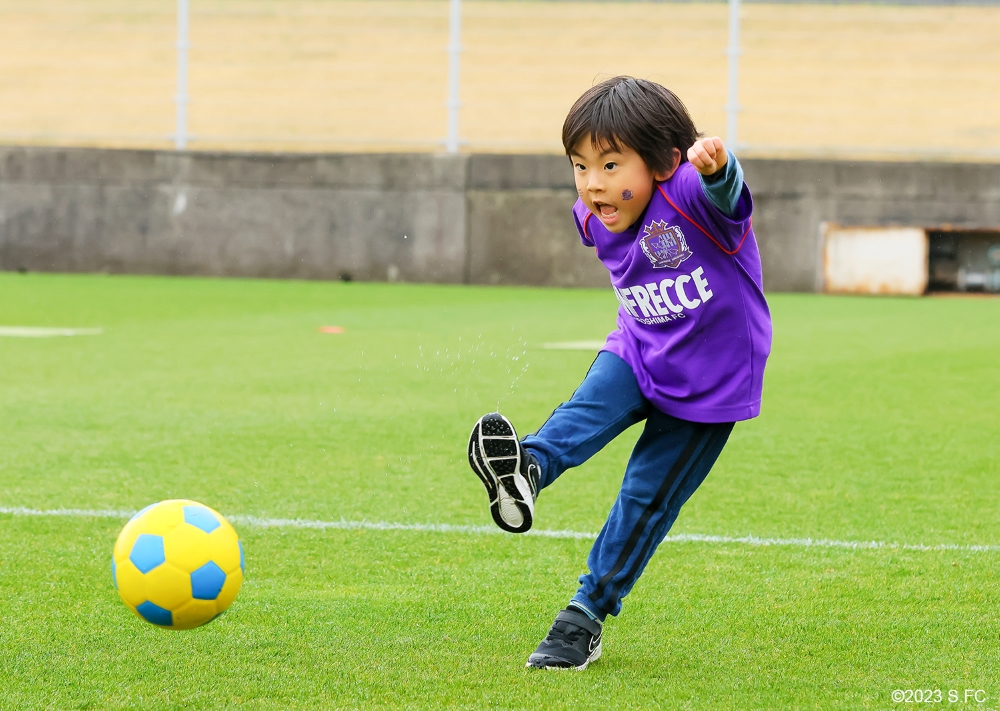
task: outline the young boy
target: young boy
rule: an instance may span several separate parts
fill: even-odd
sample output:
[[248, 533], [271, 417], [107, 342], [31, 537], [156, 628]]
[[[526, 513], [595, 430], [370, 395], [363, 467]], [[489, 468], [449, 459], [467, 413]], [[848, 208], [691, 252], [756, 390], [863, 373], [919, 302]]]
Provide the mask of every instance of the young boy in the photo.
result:
[[759, 415], [763, 373], [771, 342], [770, 316], [763, 293], [760, 258], [751, 225], [752, 200], [739, 164], [718, 137], [700, 139], [686, 108], [672, 92], [653, 82], [618, 76], [590, 88], [573, 106], [563, 126], [563, 143], [574, 170], [579, 197], [572, 212], [582, 241], [608, 269], [619, 306], [616, 325], [579, 388], [535, 433], [519, 440], [511, 423], [500, 413], [485, 414], [475, 425], [469, 443], [469, 463], [488, 491], [493, 519], [504, 530], [521, 533], [531, 528], [537, 494], [567, 469], [582, 464], [628, 427], [645, 419], [645, 427], [628, 461], [620, 493], [588, 557], [589, 570], [566, 609], [559, 612], [549, 633], [528, 660], [527, 667], [583, 669], [601, 655], [601, 627], [607, 615], [615, 615], [684, 504], [707, 476], [736, 422]]

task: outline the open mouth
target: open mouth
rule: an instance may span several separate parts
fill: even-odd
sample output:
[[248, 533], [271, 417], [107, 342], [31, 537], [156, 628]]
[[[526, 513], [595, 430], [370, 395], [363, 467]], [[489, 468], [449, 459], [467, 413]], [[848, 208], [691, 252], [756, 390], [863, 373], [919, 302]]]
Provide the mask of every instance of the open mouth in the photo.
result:
[[595, 202], [595, 206], [598, 210], [602, 219], [606, 221], [612, 220], [617, 216], [618, 208], [613, 205], [603, 203]]

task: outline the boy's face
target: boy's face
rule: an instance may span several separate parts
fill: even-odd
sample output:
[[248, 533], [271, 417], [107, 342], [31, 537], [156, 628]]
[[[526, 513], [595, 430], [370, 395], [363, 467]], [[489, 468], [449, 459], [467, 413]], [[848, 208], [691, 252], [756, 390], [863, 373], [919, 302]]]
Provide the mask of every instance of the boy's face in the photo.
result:
[[620, 151], [616, 151], [607, 146], [594, 147], [589, 135], [580, 140], [570, 153], [578, 193], [590, 211], [613, 233], [623, 232], [639, 219], [651, 199], [655, 182], [669, 179], [679, 163], [679, 151], [675, 150], [677, 160], [672, 169], [665, 173], [654, 173], [634, 149], [622, 146]]

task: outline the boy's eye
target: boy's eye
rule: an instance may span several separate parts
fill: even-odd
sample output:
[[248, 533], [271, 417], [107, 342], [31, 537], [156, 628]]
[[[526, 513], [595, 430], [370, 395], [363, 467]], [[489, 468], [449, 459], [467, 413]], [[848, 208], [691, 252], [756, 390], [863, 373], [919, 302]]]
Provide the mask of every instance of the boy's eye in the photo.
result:
[[578, 163], [574, 165], [576, 169], [581, 172], [586, 170], [586, 167], [582, 164]]
[[605, 170], [612, 170], [618, 166], [615, 162], [609, 162], [604, 165]]

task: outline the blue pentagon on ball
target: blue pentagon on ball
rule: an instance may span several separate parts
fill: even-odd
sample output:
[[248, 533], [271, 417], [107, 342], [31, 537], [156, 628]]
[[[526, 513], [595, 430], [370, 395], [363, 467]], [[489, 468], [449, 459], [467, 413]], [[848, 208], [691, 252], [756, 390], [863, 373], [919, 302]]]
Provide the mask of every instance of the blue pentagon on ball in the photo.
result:
[[140, 534], [136, 540], [131, 550], [129, 558], [139, 571], [145, 574], [165, 562], [164, 545], [162, 536], [147, 534]]
[[210, 561], [190, 574], [192, 593], [192, 597], [199, 600], [216, 600], [226, 580], [226, 574], [218, 565]]
[[163, 626], [169, 626], [173, 624], [173, 620], [172, 613], [150, 601], [146, 601], [136, 607], [136, 610], [144, 619], [153, 624]]
[[221, 525], [216, 517], [210, 511], [203, 507], [197, 506], [185, 506], [183, 510], [185, 522], [194, 526], [202, 530], [206, 533], [210, 533]]

